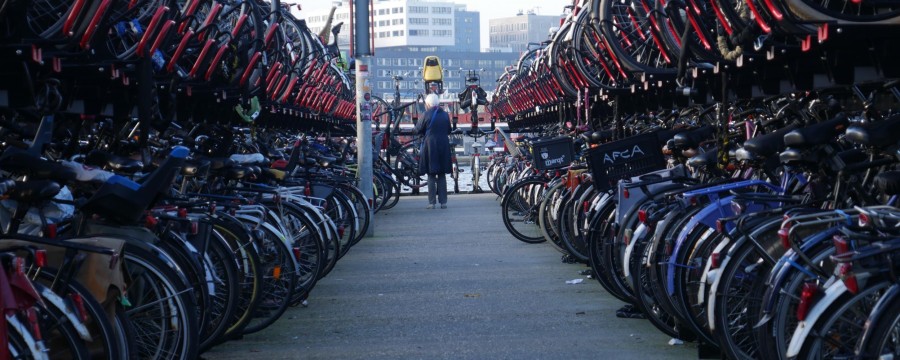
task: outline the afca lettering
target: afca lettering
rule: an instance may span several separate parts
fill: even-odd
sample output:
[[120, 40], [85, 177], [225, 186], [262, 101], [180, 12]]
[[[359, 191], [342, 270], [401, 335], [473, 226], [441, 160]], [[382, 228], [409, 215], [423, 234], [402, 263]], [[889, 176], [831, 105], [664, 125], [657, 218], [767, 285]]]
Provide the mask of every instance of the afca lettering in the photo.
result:
[[638, 154], [645, 155], [641, 148], [637, 144], [630, 150], [618, 151], [614, 151], [604, 154], [604, 163], [615, 163], [621, 159], [630, 159]]

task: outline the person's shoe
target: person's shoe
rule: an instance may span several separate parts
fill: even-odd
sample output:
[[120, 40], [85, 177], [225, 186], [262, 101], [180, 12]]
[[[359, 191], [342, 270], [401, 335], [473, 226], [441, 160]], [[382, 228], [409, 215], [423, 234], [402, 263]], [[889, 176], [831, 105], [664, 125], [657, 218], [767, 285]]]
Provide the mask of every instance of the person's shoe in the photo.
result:
[[435, 209], [435, 204], [428, 204], [430, 205], [426, 206], [426, 209]]
[[447, 207], [447, 205], [445, 204], [441, 204], [440, 208], [442, 209], [446, 209]]

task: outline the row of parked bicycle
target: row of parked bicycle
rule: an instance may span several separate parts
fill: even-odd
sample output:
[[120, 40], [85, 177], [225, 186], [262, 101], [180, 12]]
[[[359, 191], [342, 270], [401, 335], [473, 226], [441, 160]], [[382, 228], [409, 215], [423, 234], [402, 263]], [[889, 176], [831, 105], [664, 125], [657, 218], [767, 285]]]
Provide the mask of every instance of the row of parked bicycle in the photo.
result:
[[[204, 142], [173, 134], [153, 153], [154, 165], [144, 166], [140, 161], [101, 150], [116, 138], [90, 136], [68, 139], [49, 139], [52, 117], [45, 117], [29, 147], [7, 145], [0, 157], [0, 165], [6, 179], [2, 184], [3, 201], [0, 279], [7, 312], [5, 328], [9, 336], [3, 347], [16, 358], [191, 358], [221, 342], [264, 329], [280, 317], [289, 306], [303, 303], [313, 287], [364, 234], [369, 222], [369, 204], [344, 161], [351, 145], [345, 140], [319, 143], [310, 138], [272, 134], [268, 143], [239, 136], [217, 147], [236, 152], [228, 157], [209, 152]], [[100, 147], [74, 155], [38, 150], [44, 147], [58, 147], [71, 140]], [[6, 145], [22, 143], [14, 123], [4, 123], [2, 129]], [[45, 153], [60, 155], [56, 161]]]
[[345, 123], [355, 118], [354, 93], [336, 45], [313, 33], [285, 7], [272, 8], [262, 1], [200, 0], [129, 1], [114, 0], [42, 1], [0, 0], [0, 135], [0, 350], [0, 359], [193, 359], [217, 344], [271, 326], [290, 306], [304, 304], [311, 290], [367, 231], [371, 207], [385, 207], [386, 199], [370, 199], [357, 188], [353, 139], [338, 137], [349, 132]]
[[[566, 169], [536, 171], [540, 158], [510, 157], [494, 161], [488, 171], [494, 192], [502, 196], [503, 223], [517, 239], [531, 243], [548, 241], [569, 260], [589, 263], [598, 281], [612, 295], [634, 307], [630, 315], [648, 319], [669, 336], [711, 344], [733, 359], [842, 358], [889, 358], [897, 354], [900, 311], [896, 297], [900, 287], [896, 274], [897, 238], [900, 227], [900, 208], [896, 208], [900, 185], [900, 116], [891, 113], [883, 118], [868, 118], [861, 112], [837, 110], [824, 119], [809, 111], [818, 100], [812, 96], [774, 99], [746, 108], [729, 110], [727, 133], [717, 133], [711, 112], [699, 108], [681, 113], [677, 122], [688, 126], [632, 123], [626, 126], [635, 136], [606, 143], [611, 131], [583, 133], [576, 141], [586, 162], [576, 162]], [[641, 172], [649, 162], [657, 165], [655, 171]], [[622, 165], [638, 170], [615, 174]]]
[[512, 155], [493, 161], [487, 174], [502, 202], [503, 222], [515, 238], [529, 243], [548, 242], [564, 254], [564, 260], [589, 264], [596, 279], [613, 296], [627, 303], [621, 316], [645, 318], [667, 335], [700, 343], [732, 359], [892, 358], [899, 353], [900, 308], [895, 245], [900, 229], [900, 93], [897, 68], [888, 52], [900, 38], [900, 5], [890, 2], [795, 0], [612, 1], [576, 0], [559, 30], [549, 40], [528, 52], [501, 78], [489, 108], [493, 117], [506, 119], [513, 132], [546, 135], [525, 139]]

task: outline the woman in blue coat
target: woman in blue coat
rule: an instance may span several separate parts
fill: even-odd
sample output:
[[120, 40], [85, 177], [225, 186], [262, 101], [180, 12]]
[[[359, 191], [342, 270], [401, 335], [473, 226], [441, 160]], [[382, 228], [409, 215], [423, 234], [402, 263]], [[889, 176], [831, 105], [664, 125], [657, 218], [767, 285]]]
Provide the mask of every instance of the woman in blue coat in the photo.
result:
[[449, 114], [439, 107], [439, 97], [434, 94], [429, 94], [425, 98], [426, 111], [416, 125], [416, 133], [424, 135], [424, 139], [419, 160], [419, 174], [428, 174], [428, 198], [429, 204], [426, 209], [435, 209], [436, 195], [442, 209], [446, 209], [447, 195], [446, 174], [452, 172], [451, 157], [451, 149], [449, 143], [449, 135], [452, 129]]

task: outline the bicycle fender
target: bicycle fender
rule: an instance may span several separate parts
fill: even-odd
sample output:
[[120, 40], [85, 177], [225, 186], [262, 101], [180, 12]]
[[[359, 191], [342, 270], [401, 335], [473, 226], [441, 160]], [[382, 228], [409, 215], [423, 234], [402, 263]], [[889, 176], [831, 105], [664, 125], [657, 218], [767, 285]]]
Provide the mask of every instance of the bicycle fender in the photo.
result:
[[630, 259], [633, 253], [635, 245], [638, 241], [637, 240], [644, 236], [649, 229], [646, 225], [642, 223], [637, 228], [633, 233], [629, 244], [626, 248], [622, 265], [626, 279], [631, 279], [630, 268]]
[[[718, 274], [718, 269], [711, 269], [712, 263], [711, 261], [707, 261], [704, 271], [701, 277], [701, 283], [713, 284]], [[721, 253], [729, 244], [731, 240], [730, 237], [725, 237], [716, 247], [713, 252], [713, 254], [717, 253], [721, 254]], [[698, 289], [698, 298], [701, 304], [705, 302], [707, 293], [705, 292], [705, 288], [701, 286]], [[715, 297], [711, 297], [710, 300], [711, 300]]]
[[46, 345], [42, 344], [42, 341], [35, 339], [28, 326], [19, 321], [19, 319], [14, 315], [6, 315], [7, 324], [8, 330], [15, 331], [20, 336], [26, 344], [31, 354], [37, 360], [49, 360], [46, 349]]
[[[755, 327], [763, 325], [771, 319], [770, 314], [778, 298], [777, 295], [790, 277], [797, 271], [802, 271], [794, 266], [799, 259], [799, 255], [791, 249], [783, 256], [777, 262], [769, 276], [767, 283], [769, 287], [764, 295], [762, 300], [763, 308], [762, 312], [763, 316], [760, 321]], [[803, 242], [801, 246], [801, 250], [806, 251], [818, 244], [832, 237], [838, 230], [838, 228], [833, 228], [824, 232], [815, 234]]]
[[839, 297], [848, 292], [848, 290], [842, 281], [836, 281], [825, 290], [825, 294], [813, 307], [808, 313], [805, 320], [799, 322], [797, 328], [793, 334], [787, 351], [786, 356], [790, 358], [798, 356], [803, 346], [805, 341], [814, 327], [817, 321], [825, 314], [828, 309]]
[[687, 264], [678, 264], [676, 255], [680, 252], [685, 243], [688, 236], [698, 225], [703, 224], [715, 229], [715, 221], [720, 218], [733, 216], [734, 214], [731, 208], [731, 201], [735, 196], [728, 196], [708, 205], [703, 209], [692, 217], [679, 233], [673, 249], [672, 256], [669, 260], [666, 285], [668, 294], [671, 296], [675, 293], [674, 284], [675, 268], [678, 266], [687, 266]]
[[41, 285], [38, 283], [34, 283], [35, 287], [39, 289], [39, 293], [45, 304], [49, 304], [54, 307], [66, 317], [78, 333], [80, 338], [91, 343], [93, 340], [87, 328], [78, 316], [70, 308], [65, 302], [64, 299], [54, 292], [48, 287]]

